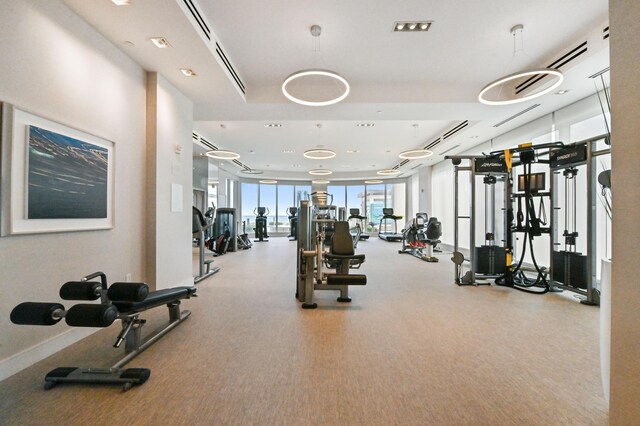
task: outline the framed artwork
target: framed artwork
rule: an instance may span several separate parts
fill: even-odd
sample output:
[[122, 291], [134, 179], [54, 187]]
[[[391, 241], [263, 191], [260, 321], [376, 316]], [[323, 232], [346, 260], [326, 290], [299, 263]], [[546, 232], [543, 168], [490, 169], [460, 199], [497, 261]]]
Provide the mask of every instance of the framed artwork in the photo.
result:
[[2, 103], [1, 152], [1, 236], [7, 235], [110, 229], [114, 227], [114, 143], [107, 140], [27, 112], [7, 103]]

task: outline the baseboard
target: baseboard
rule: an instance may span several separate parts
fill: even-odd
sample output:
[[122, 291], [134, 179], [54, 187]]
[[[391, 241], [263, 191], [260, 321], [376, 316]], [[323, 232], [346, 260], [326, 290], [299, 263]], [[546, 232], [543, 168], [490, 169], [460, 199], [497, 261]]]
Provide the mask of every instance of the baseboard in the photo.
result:
[[73, 328], [41, 342], [29, 348], [23, 350], [5, 359], [0, 361], [0, 381], [5, 379], [21, 371], [67, 347], [76, 342], [100, 330], [95, 328]]

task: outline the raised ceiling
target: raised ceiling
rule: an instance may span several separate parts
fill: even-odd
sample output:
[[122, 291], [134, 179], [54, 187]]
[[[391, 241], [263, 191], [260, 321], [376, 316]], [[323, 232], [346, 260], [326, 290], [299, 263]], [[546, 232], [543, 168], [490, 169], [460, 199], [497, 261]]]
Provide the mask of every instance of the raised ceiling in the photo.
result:
[[[406, 0], [402, 2], [289, 0], [267, 2], [256, 0], [133, 0], [130, 6], [116, 6], [109, 0], [64, 0], [70, 7], [146, 69], [159, 72], [195, 102], [194, 131], [220, 148], [239, 152], [241, 162], [254, 169], [264, 170], [263, 178], [310, 178], [306, 171], [321, 166], [335, 171], [334, 178], [374, 178], [376, 170], [399, 165], [398, 152], [423, 147], [462, 123], [467, 124], [435, 149], [437, 155], [456, 145], [456, 153], [594, 93], [594, 83], [587, 77], [608, 66], [608, 41], [601, 36], [608, 25], [608, 2], [604, 0], [541, 0], [535, 1], [509, 0], [444, 2], [435, 0]], [[561, 68], [567, 77], [560, 88], [570, 90], [562, 96], [552, 94], [521, 104], [493, 107], [480, 104], [475, 97], [485, 84], [501, 76], [523, 69], [546, 66], [587, 40], [588, 52]], [[324, 107], [308, 107], [290, 103], [279, 90], [283, 79], [293, 72], [305, 68], [323, 68], [337, 71], [351, 83], [351, 94], [340, 104]], [[198, 10], [246, 88], [245, 100], [219, 63], [192, 17], [185, 13], [188, 2]], [[393, 32], [394, 21], [433, 20], [430, 31], [417, 33]], [[337, 151], [337, 157], [323, 162], [303, 158], [302, 151], [320, 146]], [[514, 57], [510, 28], [517, 24], [524, 24], [524, 51]], [[413, 160], [400, 167], [406, 175], [443, 159], [440, 154], [428, 160]], [[319, 52], [315, 51], [309, 28], [315, 23], [322, 27]], [[165, 36], [173, 47], [159, 50], [151, 45], [149, 37]], [[498, 128], [493, 125], [535, 104], [541, 105]], [[198, 77], [186, 78], [177, 71], [184, 67], [193, 69]], [[226, 169], [238, 173], [240, 168], [230, 163]], [[357, 123], [372, 123], [374, 127], [358, 127]], [[269, 123], [279, 123], [282, 127], [264, 127]]]

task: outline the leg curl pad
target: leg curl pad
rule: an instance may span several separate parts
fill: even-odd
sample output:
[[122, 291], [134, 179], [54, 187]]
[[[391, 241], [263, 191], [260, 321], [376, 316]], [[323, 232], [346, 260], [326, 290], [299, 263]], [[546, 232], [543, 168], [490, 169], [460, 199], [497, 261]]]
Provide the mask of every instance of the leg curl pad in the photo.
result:
[[66, 314], [66, 322], [69, 326], [88, 327], [106, 327], [112, 324], [117, 318], [119, 313], [116, 307], [112, 305], [96, 304], [77, 304], [70, 308]]
[[64, 311], [64, 306], [58, 303], [28, 302], [23, 302], [15, 307], [10, 314], [11, 323], [22, 325], [40, 325], [49, 326], [58, 323], [62, 318]]

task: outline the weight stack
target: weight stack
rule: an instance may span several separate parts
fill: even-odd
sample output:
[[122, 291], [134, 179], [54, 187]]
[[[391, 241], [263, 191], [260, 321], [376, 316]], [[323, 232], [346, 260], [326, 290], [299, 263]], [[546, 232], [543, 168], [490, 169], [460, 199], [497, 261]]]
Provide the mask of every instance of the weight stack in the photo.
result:
[[479, 247], [475, 247], [476, 268], [475, 273], [489, 275], [497, 275], [504, 274], [506, 270], [506, 253], [504, 247], [483, 245]]
[[553, 280], [561, 283], [567, 286], [580, 289], [587, 289], [587, 256], [580, 253], [564, 251], [554, 251], [553, 256]]

